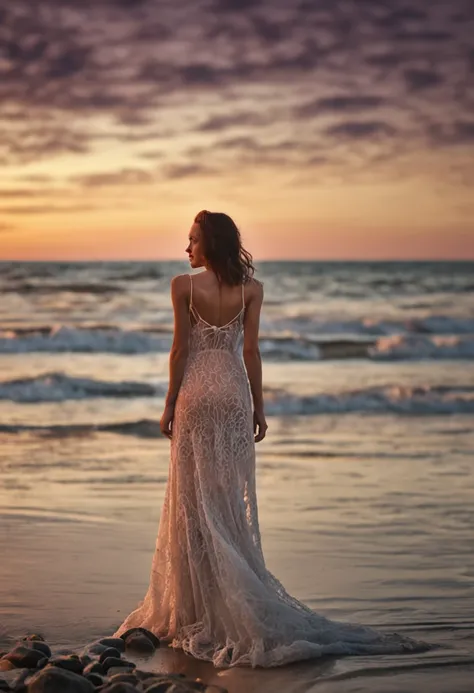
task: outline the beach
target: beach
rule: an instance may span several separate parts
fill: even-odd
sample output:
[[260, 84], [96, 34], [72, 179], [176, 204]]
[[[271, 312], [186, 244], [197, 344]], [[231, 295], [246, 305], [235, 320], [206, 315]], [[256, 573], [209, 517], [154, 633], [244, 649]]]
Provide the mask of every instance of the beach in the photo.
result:
[[[304, 662], [275, 670], [219, 669], [163, 647], [142, 668], [180, 672], [226, 687], [229, 691], [299, 693], [308, 691], [471, 692], [474, 675], [474, 466], [474, 348], [473, 263], [441, 263], [436, 271], [427, 263], [340, 264], [329, 268], [323, 263], [271, 263], [262, 265], [260, 276], [267, 289], [261, 336], [268, 434], [257, 447], [257, 488], [262, 541], [268, 569], [278, 577], [289, 592], [329, 618], [359, 622], [388, 632], [397, 631], [439, 646], [426, 653], [392, 656], [344, 657]], [[184, 269], [179, 263], [100, 263], [88, 266], [12, 263], [1, 275], [0, 403], [0, 649], [28, 633], [40, 632], [54, 647], [79, 649], [94, 639], [109, 635], [145, 594], [168, 472], [170, 443], [157, 430], [166, 388], [171, 326], [169, 277]]]

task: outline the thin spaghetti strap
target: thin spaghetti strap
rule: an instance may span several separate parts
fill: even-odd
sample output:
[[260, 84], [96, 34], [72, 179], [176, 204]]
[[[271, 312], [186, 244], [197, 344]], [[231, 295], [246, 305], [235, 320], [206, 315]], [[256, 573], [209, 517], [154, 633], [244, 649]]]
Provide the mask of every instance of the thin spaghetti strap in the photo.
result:
[[242, 309], [243, 311], [245, 307], [244, 294], [244, 282], [242, 282]]
[[190, 293], [189, 310], [188, 315], [189, 313], [189, 318], [192, 324], [191, 315], [192, 315], [197, 322], [200, 317], [199, 314], [193, 304], [193, 285], [192, 276], [193, 275], [189, 274], [190, 282]]

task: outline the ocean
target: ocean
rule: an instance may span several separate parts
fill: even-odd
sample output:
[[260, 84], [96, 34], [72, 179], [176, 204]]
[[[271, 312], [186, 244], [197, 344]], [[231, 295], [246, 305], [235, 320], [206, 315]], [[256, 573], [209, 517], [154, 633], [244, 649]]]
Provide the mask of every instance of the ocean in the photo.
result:
[[[432, 653], [407, 657], [342, 657], [328, 667], [312, 662], [259, 678], [255, 672], [214, 672], [215, 681], [234, 691], [317, 691], [473, 691], [474, 657], [474, 262], [300, 262], [257, 262], [255, 276], [265, 284], [260, 330], [267, 436], [257, 447], [257, 484], [262, 541], [268, 567], [297, 598], [331, 618], [356, 621], [388, 630], [396, 630], [443, 645]], [[53, 645], [73, 647], [112, 631], [145, 593], [168, 470], [169, 442], [160, 435], [158, 424], [168, 383], [168, 354], [172, 339], [171, 276], [190, 270], [186, 262], [0, 262], [0, 645], [30, 631], [41, 631]]]

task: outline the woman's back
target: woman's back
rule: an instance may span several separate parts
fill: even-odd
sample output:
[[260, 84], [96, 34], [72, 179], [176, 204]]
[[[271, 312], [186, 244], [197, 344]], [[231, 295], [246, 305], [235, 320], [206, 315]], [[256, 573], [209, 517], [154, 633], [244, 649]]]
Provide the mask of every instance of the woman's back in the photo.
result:
[[[194, 356], [199, 353], [204, 359], [206, 369], [214, 367], [218, 370], [223, 368], [228, 371], [231, 365], [222, 366], [216, 363], [215, 359], [210, 359], [210, 352], [222, 351], [229, 352], [233, 355], [239, 355], [239, 366], [242, 359], [244, 342], [244, 322], [246, 310], [246, 290], [244, 284], [237, 286], [223, 285], [219, 288], [216, 276], [203, 276], [200, 282], [196, 281], [196, 276], [189, 275], [189, 317], [191, 325], [190, 330], [189, 345], [190, 361], [188, 368], [187, 377], [192, 371], [192, 366], [196, 368]], [[246, 386], [245, 372], [239, 367], [235, 373]], [[247, 289], [247, 293], [251, 294], [252, 288], [250, 284]], [[203, 272], [202, 275], [212, 275], [212, 273]], [[216, 372], [216, 379], [221, 376]]]
[[[192, 323], [190, 327], [189, 355], [176, 404], [176, 415], [178, 419], [183, 413], [193, 420], [193, 425], [200, 429], [207, 428], [209, 417], [215, 422], [221, 413], [231, 405], [233, 411], [228, 411], [227, 425], [241, 419], [246, 421], [249, 429], [249, 438], [251, 442], [251, 401], [247, 377], [242, 357], [244, 302], [244, 287], [237, 288], [240, 294], [240, 306], [225, 305], [226, 311], [231, 309], [235, 312], [223, 325], [213, 324], [202, 317], [195, 305], [194, 277], [190, 276], [190, 289], [189, 316]], [[201, 309], [207, 309], [206, 315], [211, 318], [210, 311], [216, 312], [216, 304], [212, 305], [209, 298], [206, 304], [201, 294], [200, 299]], [[235, 299], [231, 291], [230, 300]]]
[[223, 327], [239, 317], [240, 313], [245, 310], [245, 287], [244, 283], [232, 286], [224, 283], [219, 283], [213, 272], [204, 271], [198, 274], [190, 275], [190, 308], [197, 318], [211, 326]]

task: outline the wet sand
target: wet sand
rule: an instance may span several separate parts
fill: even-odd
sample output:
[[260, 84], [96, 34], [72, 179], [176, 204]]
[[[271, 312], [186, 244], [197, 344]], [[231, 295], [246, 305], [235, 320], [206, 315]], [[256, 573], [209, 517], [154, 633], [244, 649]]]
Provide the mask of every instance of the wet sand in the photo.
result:
[[[290, 432], [286, 421], [273, 421], [273, 438], [261, 444], [258, 461], [258, 487], [263, 545], [268, 568], [280, 578], [290, 592], [321, 613], [335, 619], [356, 621], [388, 631], [394, 630], [441, 645], [429, 653], [410, 655], [332, 658], [304, 662], [273, 670], [243, 669], [219, 670], [165, 646], [150, 659], [132, 658], [142, 669], [179, 672], [227, 687], [230, 693], [304, 693], [312, 691], [395, 693], [401, 691], [471, 693], [474, 676], [474, 560], [471, 547], [474, 525], [474, 472], [467, 453], [473, 443], [469, 428], [430, 418], [422, 423], [396, 418], [377, 427], [373, 418], [340, 419], [294, 419]], [[0, 647], [5, 648], [17, 637], [39, 631], [54, 648], [70, 647], [77, 650], [93, 639], [110, 635], [145, 593], [168, 469], [167, 442], [101, 433], [94, 436], [41, 439], [31, 434], [1, 436], [0, 551]], [[456, 441], [457, 452], [448, 460], [437, 453], [432, 431], [443, 427], [445, 437]], [[390, 449], [386, 440], [397, 441], [403, 436], [403, 454]], [[353, 426], [358, 430], [359, 444], [354, 443]]]

